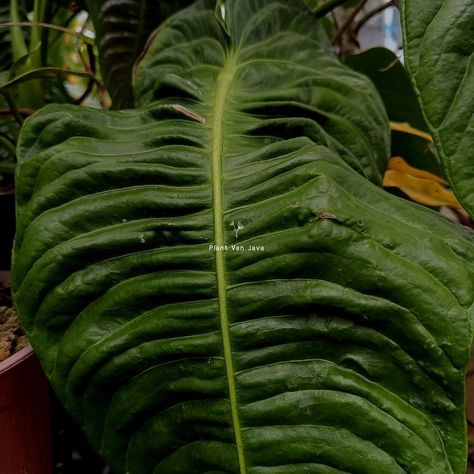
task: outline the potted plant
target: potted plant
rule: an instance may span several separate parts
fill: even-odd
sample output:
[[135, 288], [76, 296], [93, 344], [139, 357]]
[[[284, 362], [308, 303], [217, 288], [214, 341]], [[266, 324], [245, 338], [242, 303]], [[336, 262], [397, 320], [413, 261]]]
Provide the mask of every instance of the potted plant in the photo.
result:
[[[123, 9], [123, 2], [95, 2], [93, 9], [104, 77], [115, 104], [123, 102], [129, 109], [110, 112], [65, 105], [48, 105], [26, 121], [19, 140], [16, 191], [18, 226], [14, 255], [13, 290], [22, 323], [57, 394], [116, 473], [188, 472], [275, 473], [464, 473], [466, 464], [465, 377], [472, 339], [474, 240], [472, 231], [447, 220], [434, 211], [387, 193], [381, 188], [391, 149], [390, 110], [369, 78], [340, 64], [318, 19], [343, 1], [318, 2], [311, 13], [303, 1], [199, 0], [162, 23], [136, 67], [133, 84], [129, 76], [138, 50], [136, 43], [115, 41], [124, 27], [137, 28], [134, 15], [144, 16], [143, 6]], [[402, 1], [406, 60], [425, 131], [399, 120], [391, 127], [433, 141], [454, 195], [439, 176], [433, 194], [473, 212], [470, 166], [472, 87], [458, 79], [469, 75], [468, 47], [454, 47], [474, 23], [474, 13], [436, 2]], [[428, 171], [415, 170], [399, 160], [392, 162], [390, 177], [412, 191], [415, 180], [436, 181]], [[439, 60], [457, 54], [457, 62]], [[445, 26], [458, 17], [455, 29]], [[110, 61], [119, 52], [123, 62]]]
[[21, 332], [13, 310], [3, 305], [0, 309], [0, 437], [2, 441], [2, 455], [0, 459], [0, 472], [7, 473], [50, 474], [52, 469], [51, 428], [49, 398], [49, 385], [45, 377], [40, 364]]

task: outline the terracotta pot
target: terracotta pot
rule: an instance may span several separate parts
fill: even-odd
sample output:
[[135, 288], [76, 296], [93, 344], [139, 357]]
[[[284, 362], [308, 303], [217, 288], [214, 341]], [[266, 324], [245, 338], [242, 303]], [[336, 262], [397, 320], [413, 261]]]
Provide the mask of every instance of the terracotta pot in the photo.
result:
[[4, 361], [0, 363], [0, 441], [1, 445], [0, 462], [0, 474], [52, 474], [52, 454], [49, 387], [39, 362], [32, 350], [30, 345]]
[[474, 346], [473, 344], [471, 362], [469, 368], [466, 387], [467, 399], [466, 416], [469, 421], [468, 426], [469, 456], [468, 469], [467, 474], [474, 474]]

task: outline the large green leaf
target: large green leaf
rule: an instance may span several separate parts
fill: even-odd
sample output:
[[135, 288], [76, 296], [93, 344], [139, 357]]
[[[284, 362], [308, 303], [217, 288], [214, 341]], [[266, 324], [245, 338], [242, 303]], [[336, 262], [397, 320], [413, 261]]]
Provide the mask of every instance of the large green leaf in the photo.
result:
[[133, 106], [132, 73], [135, 62], [145, 47], [147, 39], [153, 30], [157, 28], [163, 20], [183, 6], [189, 5], [194, 0], [86, 0], [95, 26], [98, 46], [100, 52], [101, 70], [110, 95], [113, 102], [113, 107], [117, 109]]
[[389, 134], [384, 107], [368, 80], [338, 63], [317, 23], [302, 2], [279, 0], [227, 0], [224, 20], [215, 16], [213, 2], [201, 2], [171, 18], [157, 36], [138, 71], [136, 93], [139, 110], [108, 112], [53, 105], [28, 119], [21, 138], [17, 182], [18, 223], [13, 278], [15, 300], [24, 325], [57, 393], [117, 473], [361, 473], [461, 474], [465, 466], [464, 374], [471, 342], [474, 274], [473, 234], [423, 208], [389, 195], [365, 178], [378, 182], [387, 157]]
[[406, 63], [440, 155], [445, 171], [446, 176], [458, 198], [469, 213], [474, 216], [474, 114], [474, 2], [470, 0], [402, 0], [402, 22], [404, 33]]

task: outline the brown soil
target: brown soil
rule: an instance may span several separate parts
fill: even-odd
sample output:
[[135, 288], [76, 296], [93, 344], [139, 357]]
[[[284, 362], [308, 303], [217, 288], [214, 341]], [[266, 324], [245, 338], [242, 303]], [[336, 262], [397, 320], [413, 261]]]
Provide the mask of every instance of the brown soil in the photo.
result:
[[21, 328], [15, 311], [11, 308], [4, 306], [0, 306], [0, 362], [4, 360], [18, 351], [28, 345], [28, 341]]

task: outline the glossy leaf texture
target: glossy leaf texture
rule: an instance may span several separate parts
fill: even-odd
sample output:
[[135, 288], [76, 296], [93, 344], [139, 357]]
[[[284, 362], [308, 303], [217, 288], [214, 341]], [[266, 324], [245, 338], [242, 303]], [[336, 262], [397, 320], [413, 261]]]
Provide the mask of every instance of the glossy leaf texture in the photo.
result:
[[145, 0], [86, 0], [96, 31], [98, 49], [100, 53], [101, 71], [115, 109], [119, 109], [133, 106], [132, 74], [134, 65], [145, 47], [149, 36], [166, 18], [179, 9], [190, 4], [193, 0], [165, 0], [161, 1]]
[[446, 176], [457, 196], [468, 213], [474, 216], [474, 154], [473, 149], [474, 135], [474, 3], [470, 0], [402, 0], [402, 22], [404, 36], [406, 63], [440, 156]]
[[387, 194], [378, 185], [388, 156], [389, 132], [383, 105], [369, 80], [339, 64], [305, 3], [282, 0], [227, 0], [224, 19], [216, 17], [213, 2], [200, 2], [172, 17], [156, 37], [138, 71], [136, 85], [137, 110], [109, 112], [50, 105], [27, 121], [21, 138], [17, 182], [18, 225], [12, 286], [20, 317], [58, 395], [117, 473], [143, 474], [188, 473], [290, 474], [295, 473], [462, 473], [465, 466], [464, 372], [469, 358], [474, 277], [473, 234], [430, 211]]

